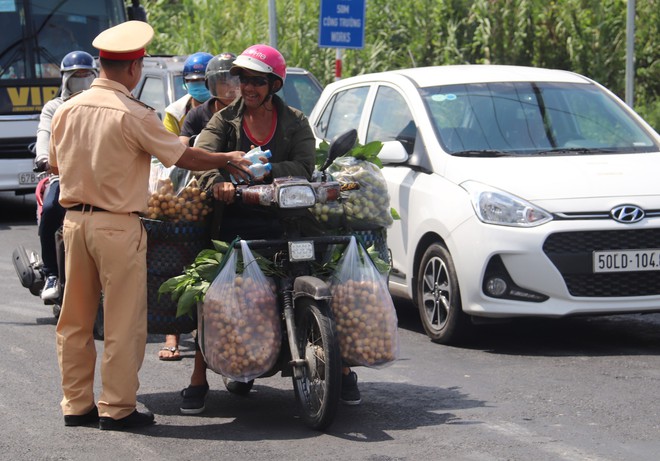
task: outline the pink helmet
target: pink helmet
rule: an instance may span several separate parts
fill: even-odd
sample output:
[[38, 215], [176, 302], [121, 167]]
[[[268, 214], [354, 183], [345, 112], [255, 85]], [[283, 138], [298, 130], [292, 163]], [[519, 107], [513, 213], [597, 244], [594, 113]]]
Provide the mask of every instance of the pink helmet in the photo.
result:
[[281, 53], [273, 47], [262, 44], [258, 44], [249, 47], [240, 54], [233, 63], [230, 73], [234, 75], [240, 74], [240, 69], [242, 68], [264, 73], [273, 74], [277, 77], [284, 83], [286, 76], [286, 63]]

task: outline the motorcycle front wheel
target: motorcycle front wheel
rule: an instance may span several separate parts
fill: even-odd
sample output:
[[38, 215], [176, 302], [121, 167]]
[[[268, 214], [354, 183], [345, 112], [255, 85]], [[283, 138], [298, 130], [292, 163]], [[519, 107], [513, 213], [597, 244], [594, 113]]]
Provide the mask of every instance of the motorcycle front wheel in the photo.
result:
[[302, 410], [302, 418], [308, 426], [317, 430], [322, 430], [328, 427], [333, 421], [336, 414], [340, 393], [342, 365], [339, 347], [335, 332], [334, 321], [329, 307], [327, 303], [308, 298], [302, 298], [297, 301], [295, 312], [299, 354], [305, 361], [301, 378], [296, 378], [294, 373], [293, 381], [296, 398]]

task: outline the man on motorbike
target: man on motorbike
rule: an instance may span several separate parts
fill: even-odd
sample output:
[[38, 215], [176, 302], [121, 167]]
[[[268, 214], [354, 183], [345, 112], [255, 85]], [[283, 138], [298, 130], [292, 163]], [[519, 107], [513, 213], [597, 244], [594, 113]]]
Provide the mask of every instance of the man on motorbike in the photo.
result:
[[190, 110], [185, 119], [179, 137], [183, 143], [187, 145], [192, 137], [198, 135], [206, 125], [215, 113], [231, 104], [239, 94], [239, 84], [237, 76], [232, 76], [229, 72], [236, 58], [236, 54], [225, 52], [215, 56], [208, 62], [205, 74], [205, 84], [209, 91], [211, 96], [205, 103]]
[[[49, 101], [45, 104], [41, 112], [37, 133], [35, 166], [37, 171], [49, 171], [48, 156], [50, 141], [52, 117], [59, 106], [72, 95], [88, 88], [98, 75], [97, 65], [93, 57], [85, 51], [72, 51], [64, 56], [60, 66], [62, 81], [60, 95]], [[43, 266], [42, 270], [46, 278], [41, 295], [42, 300], [50, 300], [59, 298], [60, 292], [55, 235], [56, 231], [62, 226], [65, 210], [59, 203], [60, 184], [58, 175], [51, 174], [49, 178], [49, 186], [44, 197], [41, 215], [39, 222], [39, 233]]]
[[207, 101], [211, 95], [204, 82], [206, 65], [213, 58], [212, 54], [205, 52], [197, 52], [190, 55], [184, 62], [183, 73], [184, 85], [188, 93], [166, 107], [163, 123], [166, 129], [174, 134], [179, 135], [186, 116], [191, 109], [200, 105]]
[[[183, 72], [183, 81], [187, 94], [168, 105], [165, 109], [163, 124], [167, 130], [179, 136], [189, 112], [205, 103], [211, 96], [205, 82], [205, 73], [207, 65], [213, 57], [209, 52], [197, 52], [192, 54], [184, 61]], [[166, 334], [165, 343], [158, 353], [159, 359], [165, 361], [177, 361], [181, 359], [179, 348], [179, 335], [176, 333]]]
[[[286, 105], [275, 93], [283, 87], [286, 76], [286, 62], [278, 50], [266, 45], [252, 45], [236, 58], [229, 73], [238, 77], [240, 84], [240, 97], [227, 107], [214, 115], [198, 137], [196, 145], [206, 150], [223, 152], [238, 151], [244, 154], [256, 146], [272, 152], [272, 171], [255, 180], [270, 183], [274, 177], [299, 176], [311, 179], [315, 163], [315, 139], [307, 119], [303, 113]], [[231, 241], [238, 235], [245, 239], [263, 238], [272, 236], [281, 230], [279, 220], [267, 214], [235, 204], [235, 186], [229, 177], [235, 169], [229, 166], [225, 169], [205, 172], [200, 176], [200, 186], [211, 191], [216, 200], [213, 217], [212, 238]], [[181, 392], [183, 398], [180, 409], [183, 414], [197, 414], [203, 412], [209, 387], [206, 377], [206, 362], [197, 344], [195, 362], [189, 386]], [[345, 367], [343, 371], [341, 398], [347, 404], [355, 405], [361, 402], [356, 373]], [[240, 385], [244, 383], [232, 382], [227, 386]], [[314, 227], [314, 223], [309, 222], [309, 227]]]

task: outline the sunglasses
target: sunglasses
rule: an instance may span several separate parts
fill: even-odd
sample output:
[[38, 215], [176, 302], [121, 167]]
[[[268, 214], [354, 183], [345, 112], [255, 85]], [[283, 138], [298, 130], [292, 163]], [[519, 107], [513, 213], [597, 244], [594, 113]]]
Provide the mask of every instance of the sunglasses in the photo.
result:
[[240, 83], [246, 85], [251, 85], [256, 87], [268, 85], [268, 80], [266, 77], [256, 76], [248, 76], [240, 75], [239, 78]]

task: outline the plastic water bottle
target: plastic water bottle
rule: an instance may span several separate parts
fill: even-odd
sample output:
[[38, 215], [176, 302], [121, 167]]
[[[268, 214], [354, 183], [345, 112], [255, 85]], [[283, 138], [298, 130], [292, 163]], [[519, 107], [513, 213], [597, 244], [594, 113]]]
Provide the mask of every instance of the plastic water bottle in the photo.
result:
[[261, 163], [260, 158], [264, 157], [268, 159], [272, 157], [272, 154], [270, 150], [262, 151], [260, 147], [253, 149], [246, 153], [243, 157], [249, 160], [254, 164]]
[[272, 164], [268, 163], [265, 164], [258, 162], [249, 166], [249, 170], [252, 175], [256, 178], [262, 177], [263, 176], [272, 170]]

